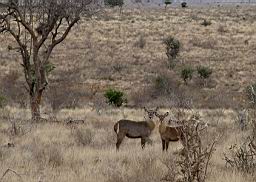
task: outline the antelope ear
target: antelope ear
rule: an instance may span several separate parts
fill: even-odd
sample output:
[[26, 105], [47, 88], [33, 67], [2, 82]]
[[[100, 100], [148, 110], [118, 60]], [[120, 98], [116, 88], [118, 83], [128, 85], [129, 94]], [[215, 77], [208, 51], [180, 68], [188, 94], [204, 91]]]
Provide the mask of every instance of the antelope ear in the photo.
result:
[[156, 111], [155, 114], [155, 116], [159, 117], [159, 115]]
[[165, 115], [166, 118], [169, 114], [169, 112], [166, 112]]
[[146, 111], [147, 113], [147, 111], [146, 107], [143, 107], [144, 111]]

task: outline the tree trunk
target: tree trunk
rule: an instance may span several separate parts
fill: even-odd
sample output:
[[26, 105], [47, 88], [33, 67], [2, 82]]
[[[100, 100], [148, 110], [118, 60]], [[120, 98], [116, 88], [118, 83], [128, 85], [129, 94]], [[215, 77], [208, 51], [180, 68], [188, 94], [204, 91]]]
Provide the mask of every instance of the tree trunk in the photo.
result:
[[31, 95], [30, 96], [30, 100], [31, 110], [32, 120], [39, 120], [41, 118], [40, 107], [41, 100], [42, 94], [42, 90], [41, 92]]

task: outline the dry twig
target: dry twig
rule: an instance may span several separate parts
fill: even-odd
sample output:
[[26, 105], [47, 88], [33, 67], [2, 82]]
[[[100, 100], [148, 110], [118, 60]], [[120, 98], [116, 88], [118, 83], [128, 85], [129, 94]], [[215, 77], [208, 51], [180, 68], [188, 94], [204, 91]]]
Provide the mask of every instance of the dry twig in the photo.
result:
[[2, 182], [4, 178], [7, 174], [11, 172], [17, 176], [19, 177], [20, 181], [24, 182], [23, 181], [21, 174], [20, 174], [14, 170], [9, 168], [3, 173], [3, 174], [1, 178], [0, 177], [0, 182]]

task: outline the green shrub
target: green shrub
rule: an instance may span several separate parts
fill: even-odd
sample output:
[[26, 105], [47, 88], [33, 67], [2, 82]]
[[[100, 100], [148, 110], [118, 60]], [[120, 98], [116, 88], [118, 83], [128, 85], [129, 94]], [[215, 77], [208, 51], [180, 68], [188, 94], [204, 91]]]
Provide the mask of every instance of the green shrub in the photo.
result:
[[183, 82], [187, 83], [187, 81], [192, 79], [194, 70], [192, 70], [194, 69], [190, 67], [186, 67], [182, 69], [181, 74], [181, 78], [185, 81]]
[[172, 1], [170, 0], [165, 0], [164, 2], [166, 6], [172, 3]]
[[186, 8], [187, 7], [187, 3], [186, 2], [182, 2], [181, 5], [182, 8]]
[[256, 106], [256, 83], [254, 84], [252, 84], [248, 86], [247, 85], [246, 92], [250, 103]]
[[112, 89], [108, 89], [105, 93], [104, 95], [107, 99], [107, 101], [108, 103], [117, 107], [119, 107], [124, 103], [128, 101], [124, 98], [124, 93], [120, 91]]
[[198, 66], [197, 69], [197, 73], [199, 74], [200, 78], [205, 79], [209, 78], [212, 73], [212, 70], [210, 68], [202, 66]]
[[201, 25], [206, 26], [208, 26], [212, 24], [210, 20], [208, 20], [204, 19], [202, 23], [201, 24]]
[[179, 40], [178, 40], [171, 36], [169, 36], [163, 40], [164, 45], [165, 43], [166, 50], [166, 54], [168, 58], [168, 60], [171, 66], [172, 64], [173, 66], [173, 60], [175, 60], [178, 55], [178, 54], [180, 50], [180, 44]]
[[121, 7], [124, 5], [124, 1], [122, 0], [104, 0], [105, 4], [106, 5], [112, 7], [118, 6]]
[[3, 108], [5, 106], [6, 102], [6, 98], [4, 96], [0, 95], [0, 108]]

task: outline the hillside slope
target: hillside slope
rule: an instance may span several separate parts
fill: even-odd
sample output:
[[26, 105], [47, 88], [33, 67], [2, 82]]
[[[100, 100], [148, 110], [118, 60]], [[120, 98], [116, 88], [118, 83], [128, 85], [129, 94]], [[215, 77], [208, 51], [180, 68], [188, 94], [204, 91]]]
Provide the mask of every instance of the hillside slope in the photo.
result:
[[[179, 91], [183, 90], [185, 96], [191, 98], [197, 107], [230, 107], [244, 105], [244, 91], [246, 86], [253, 83], [256, 75], [255, 68], [256, 36], [256, 25], [255, 21], [256, 15], [255, 7], [211, 7], [195, 8], [189, 9], [169, 8], [165, 11], [161, 9], [143, 9], [125, 10], [121, 16], [117, 10], [108, 10], [90, 19], [83, 19], [80, 24], [75, 27], [70, 35], [54, 52], [51, 59], [56, 68], [50, 78], [52, 88], [59, 86], [59, 90], [63, 90], [61, 84], [79, 91], [81, 97], [80, 102], [97, 100], [107, 88], [112, 87], [123, 90], [127, 95], [131, 104], [145, 104], [167, 95], [159, 94], [155, 82], [157, 76], [165, 78], [170, 82], [168, 86]], [[23, 82], [22, 68], [16, 63], [20, 61], [18, 53], [7, 51], [7, 45], [16, 46], [9, 36], [5, 34], [0, 36], [0, 76], [3, 80], [11, 73], [18, 70], [19, 83]], [[195, 68], [200, 65], [209, 66], [214, 72], [206, 88], [201, 86], [197, 77], [193, 78], [191, 82], [186, 86], [180, 77], [180, 72], [183, 67], [190, 65]], [[162, 39], [169, 35], [175, 36], [183, 45], [178, 58], [179, 62], [175, 69], [169, 69]], [[201, 25], [204, 19], [211, 21], [210, 27]], [[141, 100], [136, 100], [139, 95]]]

